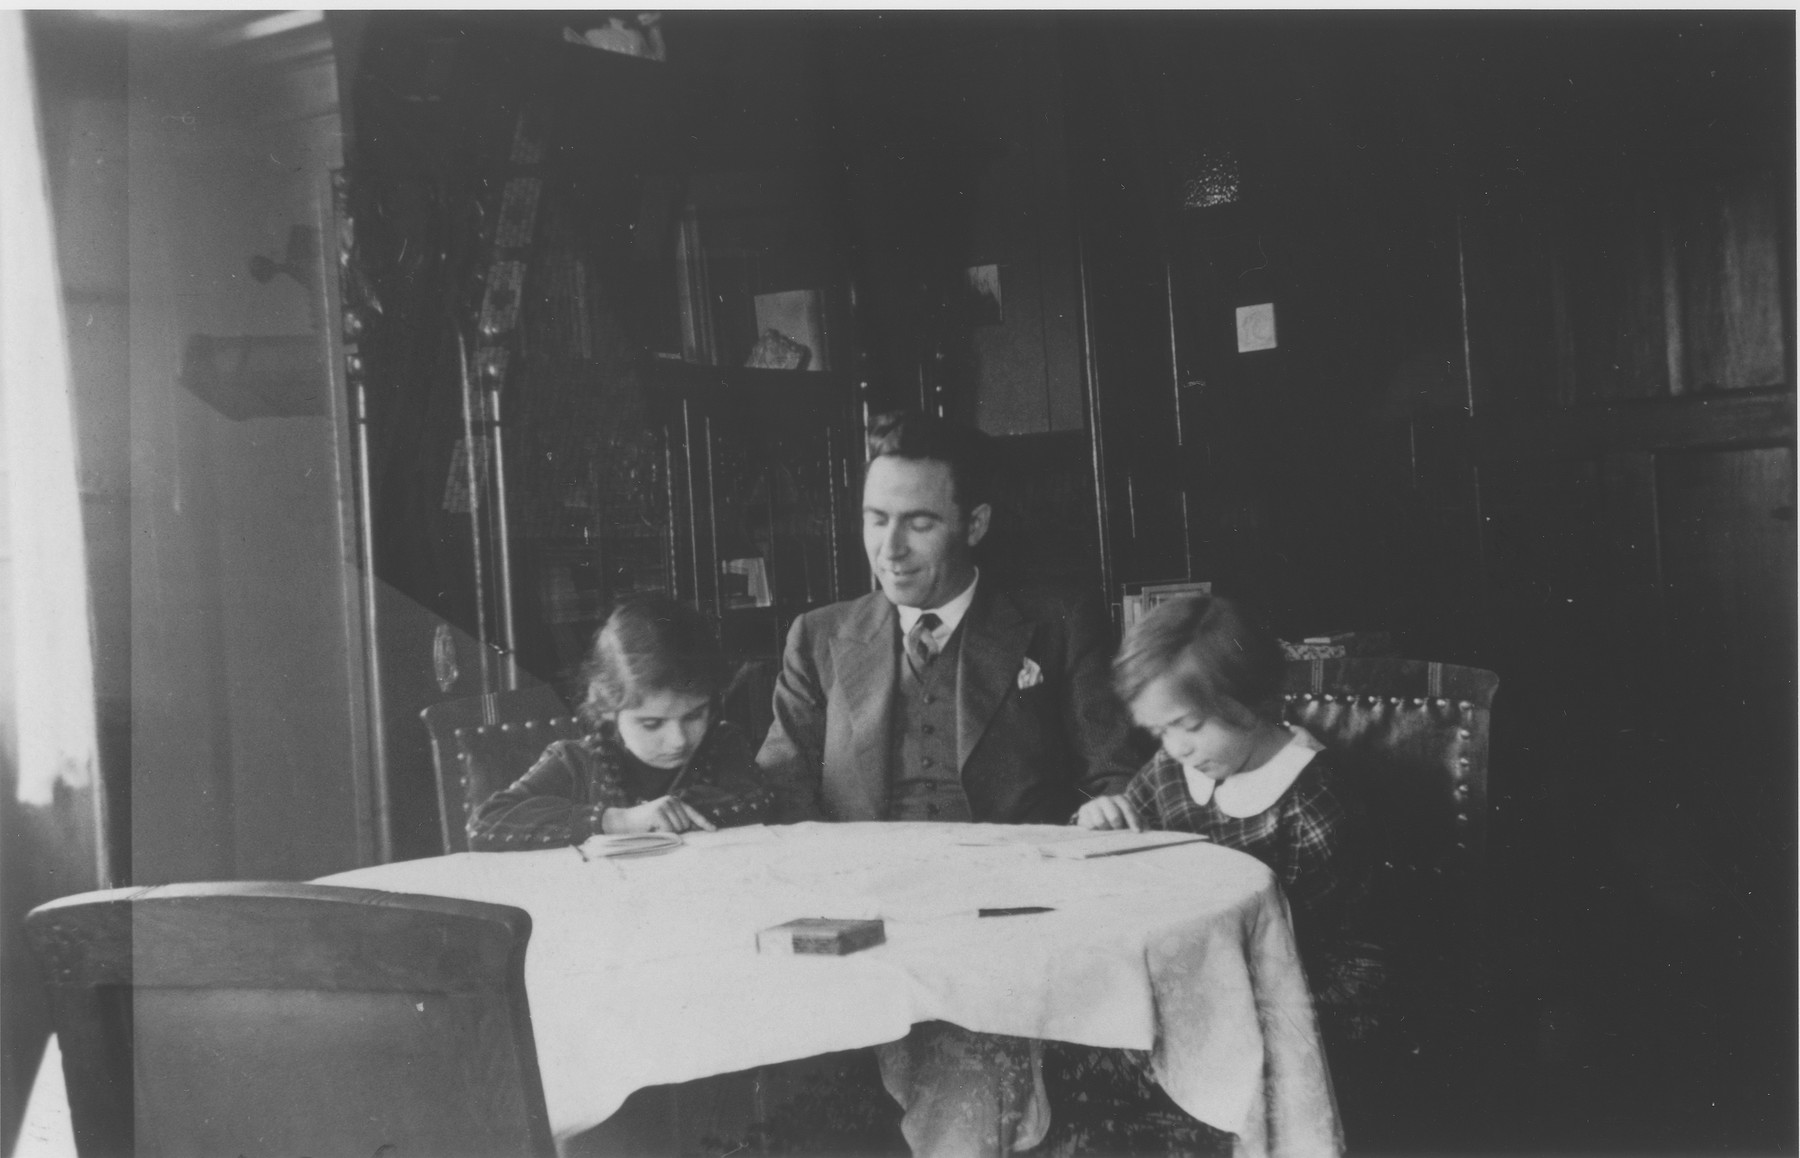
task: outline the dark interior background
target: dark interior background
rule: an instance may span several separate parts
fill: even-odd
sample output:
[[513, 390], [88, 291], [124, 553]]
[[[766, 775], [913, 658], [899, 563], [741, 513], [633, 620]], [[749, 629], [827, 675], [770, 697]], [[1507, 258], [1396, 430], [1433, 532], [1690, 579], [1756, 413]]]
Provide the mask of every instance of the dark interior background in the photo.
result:
[[[1404, 654], [1458, 659], [1500, 672], [1492, 783], [1494, 951], [1511, 1051], [1491, 1107], [1514, 1145], [1631, 1150], [1792, 1146], [1794, 931], [1793, 145], [1789, 27], [1733, 18], [1473, 15], [1196, 17], [1179, 33], [1157, 22], [1086, 22], [1068, 44], [1071, 137], [1083, 204], [1116, 576], [1192, 573], [1265, 605], [1293, 633], [1343, 625], [1394, 630]], [[1229, 204], [1179, 209], [1184, 182], [1211, 162], [1234, 163], [1239, 193]], [[1280, 348], [1237, 354], [1231, 307], [1275, 302]]]

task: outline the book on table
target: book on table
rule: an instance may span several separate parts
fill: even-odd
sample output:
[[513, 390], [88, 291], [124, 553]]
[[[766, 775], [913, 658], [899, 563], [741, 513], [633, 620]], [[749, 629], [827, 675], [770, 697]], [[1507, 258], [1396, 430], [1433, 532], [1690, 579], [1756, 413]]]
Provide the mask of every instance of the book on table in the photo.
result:
[[812, 917], [798, 919], [757, 932], [757, 948], [760, 953], [807, 955], [841, 956], [885, 942], [885, 926], [881, 919], [861, 919]]
[[683, 843], [680, 834], [661, 832], [650, 833], [594, 834], [577, 847], [584, 860], [652, 855], [670, 851]]

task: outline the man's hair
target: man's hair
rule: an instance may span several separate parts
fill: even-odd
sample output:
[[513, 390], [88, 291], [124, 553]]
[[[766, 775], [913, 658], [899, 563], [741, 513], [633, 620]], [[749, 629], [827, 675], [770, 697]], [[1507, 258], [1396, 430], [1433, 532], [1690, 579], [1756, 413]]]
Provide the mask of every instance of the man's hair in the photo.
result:
[[1129, 706], [1153, 680], [1171, 676], [1180, 692], [1196, 710], [1238, 728], [1248, 727], [1258, 719], [1279, 722], [1286, 661], [1277, 637], [1247, 608], [1226, 598], [1203, 595], [1181, 597], [1159, 604], [1129, 629], [1113, 669], [1115, 690]]
[[946, 463], [951, 473], [953, 497], [965, 518], [974, 508], [990, 501], [993, 456], [989, 438], [977, 430], [914, 410], [902, 410], [879, 415], [872, 420], [868, 434], [869, 463], [886, 456]]

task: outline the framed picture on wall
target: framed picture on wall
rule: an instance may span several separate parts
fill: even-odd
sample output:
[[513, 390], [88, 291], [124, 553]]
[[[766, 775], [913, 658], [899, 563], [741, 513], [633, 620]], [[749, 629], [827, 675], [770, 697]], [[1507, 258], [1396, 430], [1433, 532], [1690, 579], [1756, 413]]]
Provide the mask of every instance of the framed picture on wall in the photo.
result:
[[1000, 272], [998, 263], [968, 267], [964, 272], [958, 309], [964, 323], [973, 326], [1002, 324], [1003, 318]]

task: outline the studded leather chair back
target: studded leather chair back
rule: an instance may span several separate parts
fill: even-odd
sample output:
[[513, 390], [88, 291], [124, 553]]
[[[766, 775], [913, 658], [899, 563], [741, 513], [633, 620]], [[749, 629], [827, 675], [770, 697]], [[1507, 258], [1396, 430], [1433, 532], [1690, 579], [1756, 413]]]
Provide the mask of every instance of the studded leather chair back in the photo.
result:
[[1285, 689], [1287, 719], [1308, 729], [1360, 774], [1375, 811], [1384, 850], [1385, 873], [1381, 885], [1383, 924], [1403, 942], [1404, 958], [1426, 978], [1466, 977], [1481, 955], [1476, 939], [1480, 927], [1487, 830], [1488, 757], [1491, 707], [1499, 677], [1487, 670], [1414, 660], [1381, 658], [1290, 661]]
[[1380, 1019], [1372, 1036], [1326, 1041], [1347, 1134], [1354, 1145], [1372, 1152], [1435, 1153], [1445, 1137], [1477, 1137], [1492, 1114], [1489, 1080], [1496, 1038], [1485, 908], [1490, 713], [1499, 678], [1491, 671], [1422, 661], [1371, 658], [1290, 661], [1286, 681], [1286, 715], [1345, 757], [1346, 769], [1359, 777], [1373, 806], [1384, 853], [1375, 891], [1374, 934], [1386, 948], [1389, 972]]
[[445, 854], [468, 850], [467, 823], [474, 807], [527, 772], [552, 741], [581, 737], [587, 729], [553, 690], [546, 686], [435, 704], [420, 713], [431, 734], [440, 803], [441, 829]]

